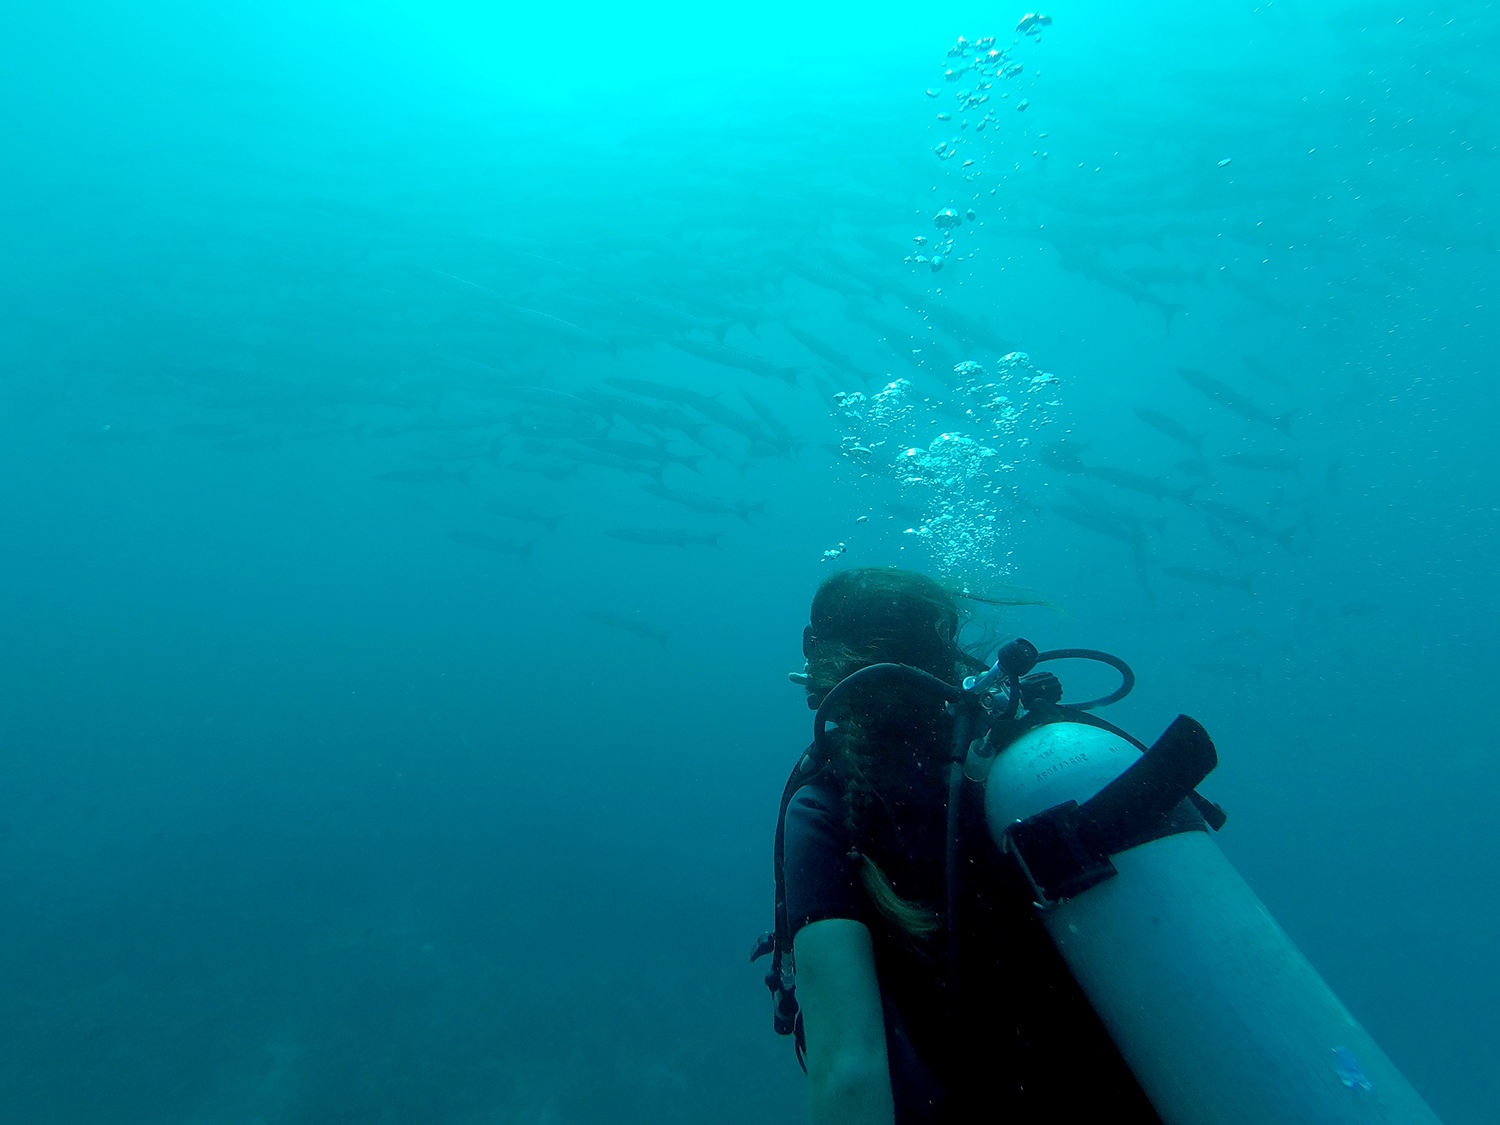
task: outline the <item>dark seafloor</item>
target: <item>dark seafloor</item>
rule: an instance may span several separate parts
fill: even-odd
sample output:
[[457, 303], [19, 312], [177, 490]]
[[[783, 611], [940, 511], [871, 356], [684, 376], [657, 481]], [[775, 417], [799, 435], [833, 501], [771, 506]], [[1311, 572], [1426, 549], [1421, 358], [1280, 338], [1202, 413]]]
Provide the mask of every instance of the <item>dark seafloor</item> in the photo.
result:
[[0, 9], [0, 1122], [64, 1124], [790, 1122], [803, 1114], [800, 1077], [745, 953], [769, 914], [769, 848], [777, 795], [810, 718], [788, 681], [812, 588], [834, 565], [908, 564], [992, 590], [1018, 584], [1053, 603], [988, 623], [989, 635], [1110, 648], [1135, 664], [1142, 686], [1112, 717], [1150, 739], [1181, 709], [1209, 725], [1224, 763], [1204, 788], [1232, 814], [1219, 842], [1289, 932], [1449, 1125], [1490, 1123], [1500, 1096], [1495, 720], [1496, 397], [1500, 12], [1493, 3], [1060, 4], [1019, 34], [1021, 11], [974, 4], [511, 9], [458, 4], [107, 5], [66, 2]]

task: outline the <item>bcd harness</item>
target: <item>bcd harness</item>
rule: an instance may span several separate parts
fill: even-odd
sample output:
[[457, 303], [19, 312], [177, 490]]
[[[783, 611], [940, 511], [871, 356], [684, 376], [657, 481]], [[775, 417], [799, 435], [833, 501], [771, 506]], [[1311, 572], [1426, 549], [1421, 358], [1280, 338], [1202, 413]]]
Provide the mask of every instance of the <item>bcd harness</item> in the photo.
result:
[[[818, 701], [813, 740], [792, 770], [782, 794], [774, 844], [774, 926], [757, 940], [749, 960], [772, 956], [765, 983], [772, 996], [774, 1032], [793, 1036], [798, 1062], [805, 1068], [805, 1041], [796, 988], [784, 876], [785, 817], [796, 791], [829, 773], [833, 756], [828, 730], [830, 705], [857, 682], [896, 676], [925, 685], [943, 700], [955, 723], [951, 742], [945, 870], [949, 972], [956, 972], [958, 961], [956, 910], [962, 823], [959, 818], [966, 761], [989, 761], [1027, 731], [1055, 722], [1081, 723], [1109, 731], [1138, 748], [1143, 756], [1086, 802], [1067, 801], [1007, 827], [1001, 852], [1017, 866], [1030, 888], [1036, 908], [1043, 911], [1117, 874], [1110, 857], [1140, 844], [1185, 831], [1221, 828], [1226, 819], [1223, 809], [1196, 793], [1196, 787], [1218, 763], [1214, 746], [1203, 726], [1181, 714], [1150, 747], [1089, 711], [1123, 699], [1134, 687], [1134, 674], [1120, 658], [1092, 649], [1062, 649], [1039, 653], [1028, 641], [1017, 639], [1002, 647], [988, 670], [956, 687], [920, 669], [900, 664], [875, 664], [857, 670]], [[1106, 663], [1121, 673], [1122, 685], [1109, 695], [1079, 704], [1062, 704], [1062, 684], [1049, 672], [1031, 672], [1039, 662], [1080, 658]]]

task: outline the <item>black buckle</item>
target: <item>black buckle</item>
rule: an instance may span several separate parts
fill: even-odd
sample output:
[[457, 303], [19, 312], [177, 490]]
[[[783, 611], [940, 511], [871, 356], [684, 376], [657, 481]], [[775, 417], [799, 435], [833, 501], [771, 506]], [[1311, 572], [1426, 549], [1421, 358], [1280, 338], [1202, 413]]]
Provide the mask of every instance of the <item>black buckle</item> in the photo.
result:
[[1033, 893], [1033, 900], [1039, 908], [1046, 910], [1116, 875], [1117, 871], [1108, 854], [1089, 838], [1088, 826], [1077, 802], [1071, 800], [1008, 826], [1004, 836], [1005, 850], [1015, 858]]
[[782, 966], [779, 971], [768, 975], [766, 983], [773, 993], [773, 1028], [778, 1035], [793, 1035], [799, 1015], [799, 1008], [795, 991], [795, 979], [790, 969]]

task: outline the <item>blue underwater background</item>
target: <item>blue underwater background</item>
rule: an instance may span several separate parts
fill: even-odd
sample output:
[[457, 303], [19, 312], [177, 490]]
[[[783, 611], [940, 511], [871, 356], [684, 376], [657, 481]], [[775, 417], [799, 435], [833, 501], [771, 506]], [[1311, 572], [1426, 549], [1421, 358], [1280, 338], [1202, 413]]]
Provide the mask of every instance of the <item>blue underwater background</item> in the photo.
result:
[[[747, 952], [770, 913], [770, 845], [778, 793], [811, 725], [792, 672], [812, 589], [834, 566], [898, 564], [1051, 602], [989, 619], [986, 635], [1111, 649], [1135, 665], [1141, 687], [1110, 716], [1149, 741], [1181, 710], [1213, 732], [1223, 763], [1204, 788], [1232, 817], [1218, 842], [1308, 956], [1449, 1125], [1494, 1121], [1500, 933], [1494, 686], [1500, 127], [1500, 11], [1493, 3], [1056, 4], [1048, 26], [987, 4], [537, 6], [431, 3], [103, 4], [65, 1], [0, 9], [0, 1015], [0, 1121], [22, 1123], [743, 1123], [802, 1119], [802, 1080]], [[1075, 696], [1108, 682], [1067, 668]]]

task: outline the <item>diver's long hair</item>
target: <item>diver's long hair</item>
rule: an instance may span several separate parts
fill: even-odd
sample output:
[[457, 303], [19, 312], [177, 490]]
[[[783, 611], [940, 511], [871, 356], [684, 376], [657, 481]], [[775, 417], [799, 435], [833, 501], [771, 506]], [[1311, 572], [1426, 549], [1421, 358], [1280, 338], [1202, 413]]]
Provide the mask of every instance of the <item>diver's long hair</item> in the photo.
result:
[[[878, 803], [907, 815], [942, 815], [947, 796], [947, 748], [952, 736], [952, 720], [932, 691], [909, 680], [881, 680], [869, 685], [853, 684], [827, 717], [838, 725], [832, 768], [841, 790], [845, 826], [855, 851], [862, 887], [879, 913], [908, 940], [919, 945], [943, 928], [938, 911], [931, 905], [903, 897], [870, 853], [870, 810]], [[805, 646], [809, 693], [820, 699], [851, 673], [876, 662], [911, 664], [951, 684], [982, 663], [962, 650], [956, 639], [965, 619], [959, 598], [995, 605], [1044, 604], [1031, 597], [996, 598], [951, 589], [917, 572], [892, 568], [859, 568], [835, 573], [822, 583], [814, 596]]]

